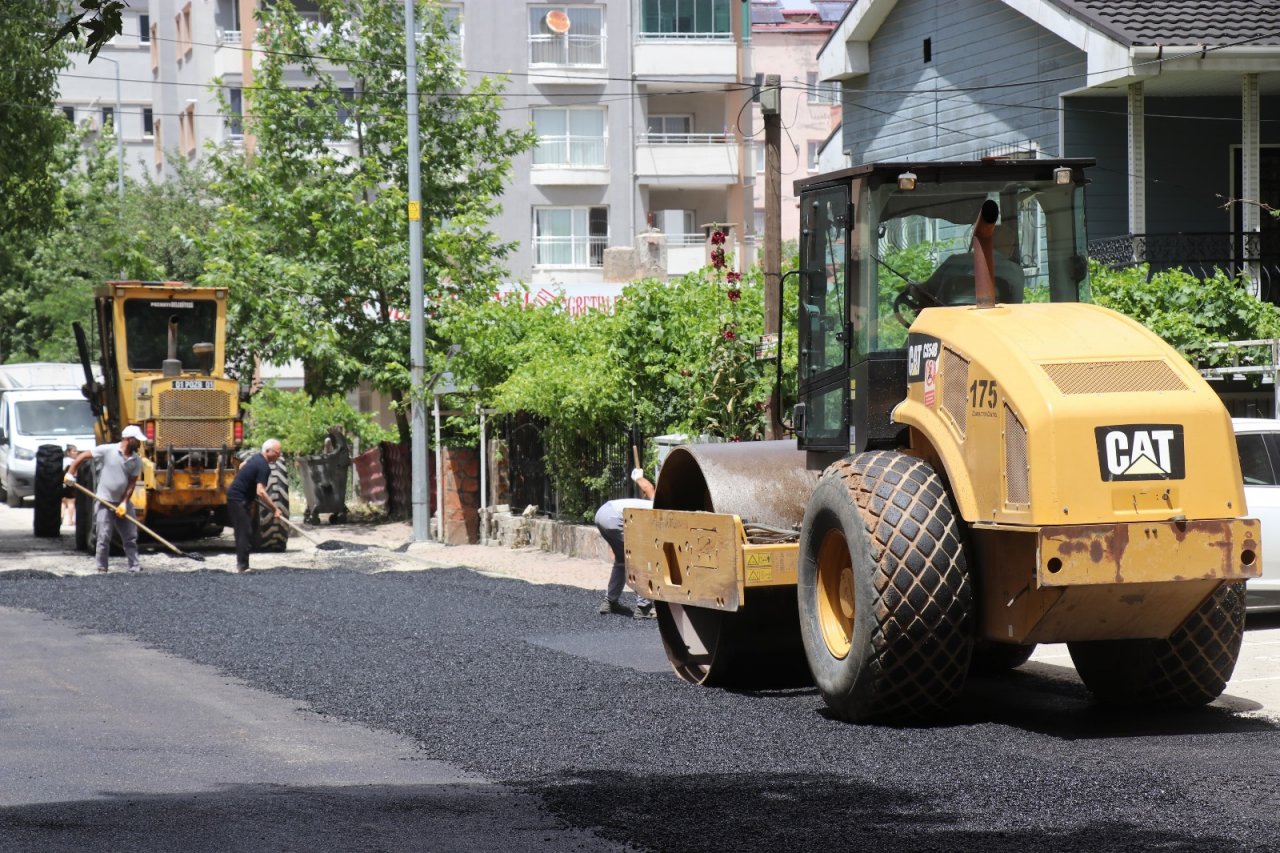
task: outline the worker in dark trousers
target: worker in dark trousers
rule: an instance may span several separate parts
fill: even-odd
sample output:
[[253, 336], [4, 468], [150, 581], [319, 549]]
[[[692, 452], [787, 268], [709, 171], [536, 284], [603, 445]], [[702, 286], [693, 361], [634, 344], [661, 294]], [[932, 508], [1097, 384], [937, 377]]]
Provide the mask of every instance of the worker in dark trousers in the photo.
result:
[[281, 443], [275, 439], [269, 439], [263, 444], [261, 453], [253, 456], [241, 465], [227, 493], [228, 514], [235, 534], [237, 571], [246, 572], [249, 568], [249, 556], [252, 545], [252, 516], [255, 501], [261, 500], [274, 512], [276, 519], [283, 516], [282, 510], [272, 501], [267, 489], [272, 466], [282, 453]]

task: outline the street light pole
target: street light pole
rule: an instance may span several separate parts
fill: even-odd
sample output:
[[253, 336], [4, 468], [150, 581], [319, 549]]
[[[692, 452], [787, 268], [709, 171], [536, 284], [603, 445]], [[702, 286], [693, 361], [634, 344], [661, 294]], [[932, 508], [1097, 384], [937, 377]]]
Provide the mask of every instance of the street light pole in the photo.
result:
[[411, 479], [412, 529], [414, 542], [426, 541], [429, 537], [428, 519], [429, 515], [427, 469], [427, 416], [424, 397], [425, 325], [425, 306], [422, 261], [419, 130], [414, 11], [415, 0], [404, 0], [408, 136], [408, 196], [410, 287], [409, 317], [411, 337]]
[[113, 120], [113, 131], [117, 142], [118, 164], [117, 175], [119, 201], [123, 204], [124, 198], [124, 150], [122, 128], [122, 109], [121, 86], [120, 65], [118, 61], [99, 54], [98, 59], [112, 63], [115, 69], [116, 104]]

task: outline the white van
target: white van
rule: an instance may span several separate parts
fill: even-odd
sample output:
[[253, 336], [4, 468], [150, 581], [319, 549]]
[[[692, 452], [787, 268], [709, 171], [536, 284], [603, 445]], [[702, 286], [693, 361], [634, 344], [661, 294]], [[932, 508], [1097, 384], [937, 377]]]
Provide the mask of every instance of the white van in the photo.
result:
[[94, 416], [81, 390], [84, 380], [83, 368], [77, 364], [32, 363], [0, 366], [0, 493], [11, 507], [20, 506], [22, 499], [33, 496], [37, 448], [45, 444], [55, 444], [65, 448], [73, 445], [81, 451], [95, 446]]

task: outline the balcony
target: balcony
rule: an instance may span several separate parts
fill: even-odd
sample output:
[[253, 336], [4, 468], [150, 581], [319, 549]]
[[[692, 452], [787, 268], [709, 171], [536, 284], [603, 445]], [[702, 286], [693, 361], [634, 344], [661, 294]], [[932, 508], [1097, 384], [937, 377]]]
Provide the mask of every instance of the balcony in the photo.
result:
[[531, 34], [529, 38], [529, 83], [533, 85], [603, 85], [608, 81], [608, 71], [605, 60], [606, 50], [605, 36], [600, 35], [548, 34]]
[[640, 33], [634, 48], [634, 72], [640, 84], [649, 89], [660, 90], [674, 86], [687, 88], [690, 84], [703, 83], [718, 85], [735, 82], [738, 77], [738, 44], [731, 33]]
[[636, 175], [641, 184], [681, 186], [723, 186], [737, 183], [739, 179], [740, 146], [731, 134], [645, 134], [638, 138], [636, 149]]
[[218, 30], [216, 42], [213, 53], [213, 67], [214, 75], [226, 79], [229, 75], [243, 75], [243, 66], [244, 52], [241, 48], [241, 30]]

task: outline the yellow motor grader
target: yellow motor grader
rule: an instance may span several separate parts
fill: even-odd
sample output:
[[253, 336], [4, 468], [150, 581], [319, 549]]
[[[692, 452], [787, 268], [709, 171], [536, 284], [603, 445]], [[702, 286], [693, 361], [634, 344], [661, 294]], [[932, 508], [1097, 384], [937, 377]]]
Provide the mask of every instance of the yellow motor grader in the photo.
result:
[[1101, 702], [1197, 705], [1218, 697], [1232, 673], [1244, 631], [1243, 581], [1260, 573], [1260, 526], [1246, 512], [1230, 418], [1216, 395], [1184, 359], [1139, 323], [1090, 303], [1084, 217], [1085, 160], [1008, 160], [946, 163], [879, 163], [800, 181], [798, 400], [791, 420], [797, 441], [687, 446], [672, 451], [661, 470], [653, 509], [626, 511], [627, 574], [638, 593], [656, 600], [661, 638], [677, 674], [697, 683], [760, 684], [811, 678], [835, 713], [851, 721], [921, 717], [944, 707], [961, 691], [970, 672], [1006, 669], [1025, 663], [1037, 643], [1066, 643], [1083, 682]]
[[[197, 288], [181, 282], [113, 281], [95, 289], [94, 327], [102, 380], [97, 382], [92, 372], [88, 337], [80, 323], [73, 324], [86, 381], [84, 389], [96, 419], [96, 440], [100, 443], [118, 441], [125, 426], [138, 425], [147, 438], [140, 451], [144, 465], [132, 498], [139, 520], [173, 538], [188, 538], [218, 532], [226, 523], [226, 491], [239, 468], [243, 437], [238, 381], [225, 375], [227, 291], [223, 288]], [[255, 516], [254, 543], [258, 550], [284, 550], [289, 532], [285, 524], [264, 508]], [[91, 551], [96, 541], [93, 499], [77, 493], [76, 546]], [[286, 470], [278, 462], [268, 486], [278, 506], [288, 507]], [[79, 481], [92, 491], [93, 466], [81, 466]]]

